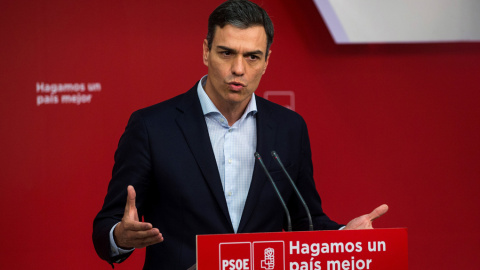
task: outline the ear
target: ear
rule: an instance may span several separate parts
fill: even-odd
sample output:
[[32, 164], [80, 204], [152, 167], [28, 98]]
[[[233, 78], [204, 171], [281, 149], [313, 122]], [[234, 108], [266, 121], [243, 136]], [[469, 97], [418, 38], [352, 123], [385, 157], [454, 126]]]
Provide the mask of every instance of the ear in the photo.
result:
[[269, 61], [272, 51], [270, 49], [268, 55], [268, 56], [265, 62], [265, 64], [263, 70], [262, 75], [265, 74]]
[[208, 47], [208, 42], [206, 38], [203, 43], [203, 62], [208, 68], [208, 59], [210, 51]]

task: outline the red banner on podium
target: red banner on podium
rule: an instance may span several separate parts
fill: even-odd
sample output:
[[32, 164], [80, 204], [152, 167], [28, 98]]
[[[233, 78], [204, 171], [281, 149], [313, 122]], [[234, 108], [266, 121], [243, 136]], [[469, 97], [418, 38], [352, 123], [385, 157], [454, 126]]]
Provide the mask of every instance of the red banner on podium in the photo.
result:
[[408, 269], [408, 251], [407, 228], [400, 229], [386, 229], [338, 231], [287, 232], [216, 235], [197, 235], [197, 270], [204, 270], [343, 270], [403, 270]]

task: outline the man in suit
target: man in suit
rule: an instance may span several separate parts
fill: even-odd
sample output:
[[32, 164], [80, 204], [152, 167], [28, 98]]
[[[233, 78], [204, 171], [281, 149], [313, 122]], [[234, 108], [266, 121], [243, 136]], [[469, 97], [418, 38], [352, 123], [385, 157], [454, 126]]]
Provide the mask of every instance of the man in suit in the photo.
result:
[[[147, 247], [144, 269], [185, 269], [195, 263], [195, 236], [199, 234], [212, 234], [280, 231], [286, 227], [285, 214], [277, 197], [264, 172], [255, 162], [254, 152], [261, 154], [290, 210], [294, 230], [308, 230], [308, 219], [304, 209], [278, 165], [269, 154], [273, 149], [281, 156], [287, 170], [296, 183], [312, 213], [315, 230], [335, 230], [343, 227], [331, 220], [323, 212], [320, 198], [315, 187], [309, 140], [306, 124], [299, 114], [254, 95], [271, 57], [270, 46], [273, 40], [273, 24], [265, 11], [255, 4], [245, 0], [231, 0], [220, 5], [209, 17], [208, 33], [203, 45], [203, 60], [209, 72], [187, 92], [171, 99], [133, 113], [121, 138], [115, 156], [115, 164], [103, 207], [94, 221], [93, 241], [99, 257], [111, 263], [124, 261], [135, 248]], [[368, 214], [355, 219], [348, 224], [346, 229], [371, 228], [371, 221], [387, 211], [385, 205]]]

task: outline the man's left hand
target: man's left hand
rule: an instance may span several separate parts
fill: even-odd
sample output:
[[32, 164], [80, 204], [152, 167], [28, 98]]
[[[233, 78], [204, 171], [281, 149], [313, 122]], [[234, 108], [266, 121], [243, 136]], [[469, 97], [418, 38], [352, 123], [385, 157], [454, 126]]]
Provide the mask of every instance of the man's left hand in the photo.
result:
[[371, 229], [373, 229], [372, 222], [384, 214], [388, 211], [388, 207], [385, 203], [375, 209], [369, 214], [363, 215], [352, 220], [348, 223], [344, 229], [347, 230]]

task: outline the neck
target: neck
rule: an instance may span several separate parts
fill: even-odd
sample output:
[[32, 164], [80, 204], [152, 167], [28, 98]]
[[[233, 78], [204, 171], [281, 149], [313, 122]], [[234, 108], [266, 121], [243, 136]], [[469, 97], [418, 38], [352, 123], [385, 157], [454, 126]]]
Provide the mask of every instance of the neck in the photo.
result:
[[223, 116], [227, 119], [229, 126], [231, 126], [242, 117], [251, 98], [241, 103], [230, 103], [224, 104], [220, 103], [218, 104], [214, 102], [214, 104]]
[[237, 121], [241, 118], [247, 107], [251, 99], [251, 95], [243, 100], [236, 102], [232, 100], [229, 101], [227, 100], [215, 91], [211, 91], [212, 87], [209, 84], [208, 77], [206, 83], [203, 85], [205, 92], [213, 103], [223, 116], [227, 119], [229, 126], [231, 126]]

